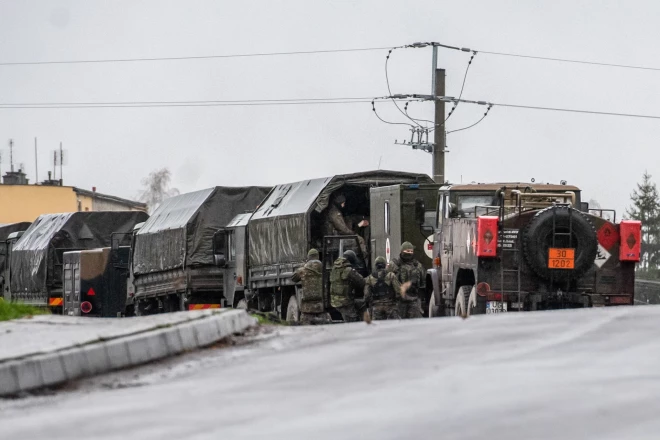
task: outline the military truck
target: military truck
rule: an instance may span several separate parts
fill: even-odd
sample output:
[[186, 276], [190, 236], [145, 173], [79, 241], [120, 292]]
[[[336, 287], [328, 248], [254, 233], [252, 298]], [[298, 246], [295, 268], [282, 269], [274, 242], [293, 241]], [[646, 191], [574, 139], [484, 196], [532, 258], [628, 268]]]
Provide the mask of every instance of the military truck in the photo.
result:
[[10, 273], [9, 271], [8, 258], [11, 252], [13, 245], [26, 229], [30, 226], [31, 222], [20, 222], [16, 223], [6, 224], [0, 225], [0, 292], [3, 297], [8, 298]]
[[63, 257], [63, 300], [64, 314], [70, 316], [109, 317], [116, 317], [124, 314], [127, 296], [128, 262], [130, 246], [115, 246], [88, 250], [64, 252]]
[[532, 183], [497, 183], [487, 184], [444, 185], [439, 191], [437, 226], [433, 249], [434, 265], [427, 273], [427, 288], [430, 292], [429, 316], [445, 316], [618, 305], [632, 305], [634, 301], [635, 264], [640, 260], [641, 222], [624, 220], [616, 224], [616, 212], [609, 210], [590, 210], [588, 204], [581, 202], [581, 190], [576, 186]]
[[173, 311], [224, 307], [233, 304], [233, 291], [225, 291], [225, 272], [224, 265], [228, 257], [219, 250], [224, 248], [224, 229], [236, 215], [255, 210], [270, 191], [271, 187], [226, 187], [218, 186], [169, 198], [162, 202], [151, 216], [134, 234], [130, 266], [133, 287], [129, 287], [129, 314], [131, 303], [136, 315], [141, 315]]
[[111, 212], [80, 212], [42, 215], [29, 227], [13, 246], [9, 257], [11, 274], [9, 296], [11, 300], [39, 306], [49, 306], [54, 313], [62, 313], [63, 299], [62, 295], [63, 255], [65, 251], [91, 249], [110, 246], [112, 232], [130, 232], [135, 224], [146, 220], [148, 216], [145, 212], [125, 211], [115, 211]]
[[[336, 318], [340, 317], [330, 306], [329, 293], [329, 273], [333, 263], [346, 249], [354, 250], [358, 256], [359, 264], [356, 269], [363, 275], [368, 275], [374, 257], [371, 248], [370, 227], [358, 227], [359, 222], [372, 216], [370, 201], [373, 188], [398, 184], [428, 184], [433, 182], [428, 175], [390, 171], [370, 171], [301, 181], [276, 186], [253, 214], [236, 216], [224, 229], [224, 241], [218, 244], [223, 246], [223, 265], [227, 271], [228, 288], [233, 288], [233, 306], [238, 307], [247, 307], [265, 312], [274, 312], [283, 319], [296, 322], [299, 318], [300, 291], [291, 280], [293, 273], [304, 264], [309, 248], [319, 249], [324, 269], [324, 300], [327, 310]], [[346, 199], [343, 215], [348, 225], [355, 231], [355, 235], [326, 235], [324, 230], [325, 218], [332, 196], [341, 192]], [[367, 255], [363, 253], [360, 244], [361, 239], [367, 244]]]

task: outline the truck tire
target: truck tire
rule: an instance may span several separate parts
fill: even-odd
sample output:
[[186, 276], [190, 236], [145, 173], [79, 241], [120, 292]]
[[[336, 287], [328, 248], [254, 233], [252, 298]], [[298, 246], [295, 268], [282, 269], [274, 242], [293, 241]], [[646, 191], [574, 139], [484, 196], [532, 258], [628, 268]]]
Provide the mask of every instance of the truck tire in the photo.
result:
[[436, 301], [434, 292], [432, 292], [429, 301], [429, 310], [428, 317], [430, 318], [439, 317], [440, 315], [440, 310], [439, 306], [436, 305]]
[[[559, 281], [578, 278], [591, 268], [597, 255], [598, 242], [594, 225], [586, 216], [579, 211], [565, 206], [556, 206], [544, 209], [538, 212], [522, 232], [523, 255], [530, 268], [540, 277], [546, 280], [554, 279]], [[557, 228], [562, 232], [568, 232], [569, 224], [569, 219], [572, 219], [572, 245], [575, 250], [574, 269], [548, 269], [548, 249], [552, 246], [553, 226], [553, 218], [555, 219]]]
[[247, 300], [244, 298], [243, 298], [239, 300], [235, 308], [238, 309], [247, 310], [248, 308]]
[[286, 320], [288, 322], [299, 322], [300, 315], [299, 312], [299, 307], [297, 299], [295, 295], [292, 295], [289, 299], [287, 307]]
[[455, 316], [466, 317], [467, 315], [466, 305], [471, 291], [473, 286], [468, 285], [466, 286], [461, 286], [458, 291], [456, 296], [455, 303]]

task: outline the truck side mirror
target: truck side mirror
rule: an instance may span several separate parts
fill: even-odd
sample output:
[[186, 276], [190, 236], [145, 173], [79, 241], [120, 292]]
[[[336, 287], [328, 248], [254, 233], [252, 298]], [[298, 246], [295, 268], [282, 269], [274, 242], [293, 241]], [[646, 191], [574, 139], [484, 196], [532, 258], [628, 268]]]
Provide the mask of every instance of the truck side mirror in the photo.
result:
[[417, 224], [421, 226], [425, 223], [425, 203], [423, 199], [419, 198], [418, 197], [415, 201], [415, 217]]
[[589, 212], [589, 203], [587, 202], [581, 202], [580, 210], [583, 212]]

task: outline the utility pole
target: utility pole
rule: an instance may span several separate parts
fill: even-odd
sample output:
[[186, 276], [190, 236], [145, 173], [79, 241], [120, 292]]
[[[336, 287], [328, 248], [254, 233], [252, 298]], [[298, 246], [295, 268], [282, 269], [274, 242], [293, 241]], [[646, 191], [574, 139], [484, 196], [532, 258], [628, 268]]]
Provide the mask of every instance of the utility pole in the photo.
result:
[[[445, 143], [446, 139], [444, 121], [445, 123], [445, 104], [444, 100], [435, 99], [435, 114], [434, 121], [435, 125], [433, 150], [432, 154], [433, 158], [432, 167], [433, 180], [437, 183], [444, 184], [446, 180], [445, 169]], [[432, 96], [437, 97], [445, 96], [445, 69], [437, 69], [437, 46], [433, 45], [432, 78]]]

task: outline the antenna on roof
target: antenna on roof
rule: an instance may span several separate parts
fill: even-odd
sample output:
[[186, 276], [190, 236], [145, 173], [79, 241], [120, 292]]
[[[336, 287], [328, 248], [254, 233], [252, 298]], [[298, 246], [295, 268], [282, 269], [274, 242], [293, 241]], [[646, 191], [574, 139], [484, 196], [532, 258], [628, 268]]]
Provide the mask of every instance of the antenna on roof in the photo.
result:
[[10, 160], [10, 169], [12, 173], [14, 171], [13, 158], [13, 139], [10, 139], [9, 142]]
[[38, 158], [37, 143], [37, 139], [35, 136], [35, 184], [37, 184], [39, 183], [38, 174]]

